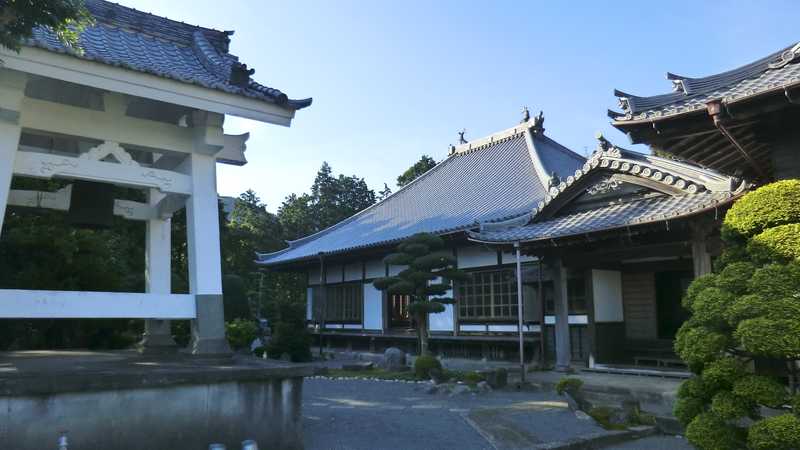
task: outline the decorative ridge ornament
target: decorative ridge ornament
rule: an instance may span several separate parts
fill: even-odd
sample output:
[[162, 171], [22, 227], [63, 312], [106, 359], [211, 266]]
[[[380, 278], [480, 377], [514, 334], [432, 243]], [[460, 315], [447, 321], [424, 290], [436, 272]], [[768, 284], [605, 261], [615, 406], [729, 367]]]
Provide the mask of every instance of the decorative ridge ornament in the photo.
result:
[[796, 60], [800, 54], [800, 42], [796, 44], [791, 48], [785, 51], [780, 55], [779, 59], [772, 63], [767, 66], [771, 69], [778, 69], [783, 67], [791, 63], [796, 62]]
[[531, 128], [534, 133], [543, 134], [545, 130], [544, 125], [544, 118], [543, 111], [540, 110], [539, 114], [533, 118], [533, 125]]
[[459, 139], [459, 144], [465, 144], [468, 142], [465, 138], [464, 136], [466, 131], [467, 130], [463, 129], [459, 132], [458, 131]]
[[520, 123], [526, 123], [531, 120], [529, 109], [525, 106], [522, 111], [523, 117]]

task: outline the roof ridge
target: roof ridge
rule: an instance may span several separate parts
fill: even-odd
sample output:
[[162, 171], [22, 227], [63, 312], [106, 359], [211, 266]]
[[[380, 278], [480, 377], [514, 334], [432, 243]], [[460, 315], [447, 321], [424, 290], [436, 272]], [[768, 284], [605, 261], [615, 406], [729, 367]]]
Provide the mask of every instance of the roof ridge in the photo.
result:
[[512, 138], [524, 132], [528, 129], [533, 127], [533, 121], [531, 120], [514, 126], [462, 144], [452, 146], [448, 157], [455, 156], [473, 151], [479, 150]]
[[679, 101], [685, 101], [711, 93], [727, 85], [735, 85], [744, 81], [758, 78], [768, 71], [779, 69], [792, 62], [800, 55], [800, 43], [796, 42], [791, 45], [750, 62], [722, 72], [701, 77], [688, 77], [669, 72], [665, 75], [673, 84], [673, 92], [644, 96], [634, 95], [615, 89], [613, 94], [619, 98], [620, 107], [629, 114], [634, 114], [644, 111], [663, 107]]
[[85, 0], [86, 7], [96, 21], [108, 26], [123, 28], [128, 28], [139, 33], [158, 38], [179, 42], [191, 46], [191, 41], [180, 39], [176, 36], [158, 32], [143, 26], [142, 21], [130, 20], [135, 17], [161, 21], [174, 29], [178, 28], [190, 38], [193, 32], [199, 31], [223, 47], [219, 50], [227, 53], [230, 35], [234, 33], [233, 31], [225, 31], [175, 20], [168, 17], [155, 14], [106, 0]]

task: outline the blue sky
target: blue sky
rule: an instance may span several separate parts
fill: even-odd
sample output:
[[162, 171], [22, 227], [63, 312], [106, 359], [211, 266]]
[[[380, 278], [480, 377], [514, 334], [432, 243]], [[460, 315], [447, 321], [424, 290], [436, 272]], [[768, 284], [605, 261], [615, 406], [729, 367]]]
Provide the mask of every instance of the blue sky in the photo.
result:
[[668, 71], [687, 76], [701, 76], [733, 68], [800, 41], [794, 18], [800, 10], [797, 1], [678, 1], [664, 2], [634, 1], [595, 2], [569, 1], [385, 1], [132, 0], [117, 0], [123, 4], [184, 22], [233, 31], [232, 51], [255, 70], [255, 79], [285, 92], [292, 98], [314, 97], [314, 105], [298, 112], [291, 129], [231, 118], [226, 123], [227, 132], [251, 132], [245, 167], [219, 167], [219, 192], [231, 196], [252, 187], [274, 212], [288, 193], [307, 191], [322, 161], [329, 161], [335, 172], [361, 176], [378, 192], [386, 181], [393, 189], [396, 177], [425, 153], [441, 161], [461, 128], [467, 129], [466, 138], [477, 138], [515, 125], [525, 104], [534, 112], [544, 110], [547, 135], [578, 152], [592, 151], [598, 130], [616, 143], [627, 145], [626, 137], [609, 126], [606, 109], [618, 107], [613, 88], [640, 95], [662, 94], [671, 88], [664, 75]]

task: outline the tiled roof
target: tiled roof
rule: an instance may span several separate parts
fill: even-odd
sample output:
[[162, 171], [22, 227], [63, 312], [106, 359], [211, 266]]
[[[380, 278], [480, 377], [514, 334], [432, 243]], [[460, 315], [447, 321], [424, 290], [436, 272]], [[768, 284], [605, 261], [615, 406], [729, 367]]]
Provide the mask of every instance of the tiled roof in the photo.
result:
[[[479, 222], [496, 221], [519, 216], [532, 210], [545, 194], [548, 179], [541, 179], [533, 157], [543, 160], [545, 172], [566, 176], [582, 165], [585, 159], [538, 133], [532, 133], [526, 123], [517, 127], [459, 147], [445, 160], [391, 196], [334, 226], [308, 237], [291, 242], [289, 248], [276, 253], [259, 255], [259, 263], [271, 265], [312, 258], [321, 253], [338, 253], [373, 246], [389, 244], [419, 232], [428, 232], [442, 234], [466, 230]], [[530, 138], [534, 148], [530, 149], [526, 141], [526, 133]]]
[[618, 123], [623, 124], [627, 121], [660, 118], [703, 109], [710, 100], [719, 100], [728, 103], [800, 83], [800, 44], [795, 44], [744, 66], [722, 73], [700, 78], [691, 78], [668, 73], [666, 78], [672, 82], [674, 92], [660, 95], [646, 97], [633, 95], [618, 90], [614, 92], [619, 99], [623, 113], [609, 112], [610, 116]]
[[[599, 148], [587, 162], [571, 176], [557, 186], [551, 187], [548, 193], [527, 218], [483, 224], [478, 232], [469, 232], [470, 238], [477, 241], [493, 243], [547, 240], [682, 217], [728, 202], [745, 189], [746, 183], [694, 165], [648, 155], [643, 155], [616, 147], [601, 136]], [[565, 205], [560, 199], [573, 199], [586, 189], [593, 176], [602, 173], [619, 174], [624, 180], [639, 179], [643, 186], [658, 186], [664, 193], [646, 196], [618, 197], [615, 201], [597, 206], [591, 209], [553, 217], [552, 205]]]
[[580, 212], [540, 222], [535, 222], [524, 226], [494, 231], [486, 231], [479, 233], [470, 233], [471, 237], [482, 242], [508, 242], [545, 240], [606, 230], [679, 217], [711, 207], [731, 198], [732, 194], [728, 192], [715, 192], [705, 191], [699, 194], [678, 196], [664, 195], [656, 197], [647, 197], [632, 201], [614, 204], [595, 209]]
[[276, 104], [289, 109], [299, 109], [311, 105], [311, 99], [291, 100], [281, 91], [262, 85], [249, 78], [253, 71], [228, 52], [229, 36], [234, 32], [225, 32], [191, 25], [146, 13], [102, 0], [86, 0], [85, 5], [95, 20], [95, 24], [87, 28], [80, 36], [81, 53], [77, 53], [58, 40], [53, 32], [44, 28], [36, 28], [31, 38], [26, 41], [25, 45], [71, 55], [84, 59], [137, 71]]

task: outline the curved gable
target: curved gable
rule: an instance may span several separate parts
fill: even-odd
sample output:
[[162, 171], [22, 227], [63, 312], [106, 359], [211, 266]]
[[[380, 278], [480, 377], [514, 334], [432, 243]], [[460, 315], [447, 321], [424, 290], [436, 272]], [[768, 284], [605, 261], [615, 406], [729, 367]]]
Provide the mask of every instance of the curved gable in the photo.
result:
[[641, 154], [622, 149], [612, 144], [600, 135], [598, 148], [589, 160], [580, 168], [557, 184], [553, 183], [544, 199], [539, 202], [533, 214], [533, 220], [545, 220], [553, 217], [569, 206], [577, 202], [591, 202], [590, 197], [596, 196], [599, 202], [605, 201], [622, 202], [627, 197], [641, 198], [660, 195], [679, 196], [695, 194], [705, 191], [717, 192], [732, 191], [742, 182], [706, 169], [672, 160], [655, 156]]

